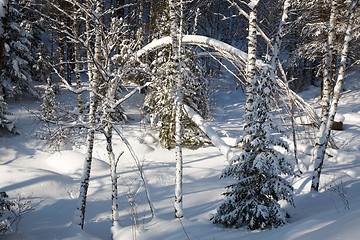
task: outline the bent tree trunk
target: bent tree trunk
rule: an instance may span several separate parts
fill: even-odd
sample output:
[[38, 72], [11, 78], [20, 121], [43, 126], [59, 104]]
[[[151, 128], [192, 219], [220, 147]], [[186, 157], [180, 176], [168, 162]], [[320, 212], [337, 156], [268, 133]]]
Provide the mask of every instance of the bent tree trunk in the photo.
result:
[[349, 44], [352, 38], [351, 34], [355, 15], [354, 10], [358, 0], [353, 0], [350, 7], [349, 12], [349, 16], [343, 45], [341, 53], [341, 58], [339, 72], [337, 78], [336, 84], [334, 90], [334, 94], [332, 99], [328, 119], [327, 117], [326, 125], [319, 135], [319, 138], [314, 150], [313, 160], [315, 164], [314, 172], [312, 180], [311, 189], [317, 191], [319, 190], [319, 182], [324, 160], [325, 153], [330, 136], [331, 129], [336, 112], [341, 90], [344, 79], [347, 57], [348, 56]]

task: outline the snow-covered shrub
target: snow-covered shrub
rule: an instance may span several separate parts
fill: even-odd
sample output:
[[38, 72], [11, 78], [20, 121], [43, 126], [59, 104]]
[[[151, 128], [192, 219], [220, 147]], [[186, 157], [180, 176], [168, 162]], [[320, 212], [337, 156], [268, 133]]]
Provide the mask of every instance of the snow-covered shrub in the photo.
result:
[[14, 204], [12, 201], [8, 200], [8, 195], [4, 192], [0, 192], [0, 234], [3, 234], [7, 232], [7, 231], [11, 231], [11, 224], [12, 220], [11, 209]]
[[293, 169], [291, 164], [278, 150], [274, 148], [276, 146], [287, 149], [287, 144], [274, 133], [284, 133], [274, 121], [270, 109], [271, 103], [270, 101], [276, 86], [274, 80], [270, 78], [267, 69], [264, 68], [256, 86], [252, 89], [256, 96], [252, 105], [245, 117], [247, 121], [245, 125], [245, 134], [240, 141], [244, 150], [240, 155], [232, 159], [230, 165], [223, 172], [221, 178], [231, 178], [235, 179], [235, 183], [227, 186], [227, 190], [224, 194], [226, 198], [218, 208], [216, 213], [212, 218], [212, 223], [218, 223], [233, 227], [238, 227], [247, 225], [250, 229], [260, 229], [277, 227], [286, 223], [286, 213], [282, 210], [278, 201], [283, 199], [293, 205], [293, 189], [289, 182], [282, 177], [284, 175], [293, 175]]
[[9, 231], [14, 232], [12, 231], [16, 232], [20, 221], [23, 216], [33, 210], [34, 210], [34, 206], [32, 202], [27, 198], [23, 198], [19, 197], [15, 199], [11, 200], [8, 199], [8, 195], [4, 192], [0, 192], [0, 235], [4, 234]]

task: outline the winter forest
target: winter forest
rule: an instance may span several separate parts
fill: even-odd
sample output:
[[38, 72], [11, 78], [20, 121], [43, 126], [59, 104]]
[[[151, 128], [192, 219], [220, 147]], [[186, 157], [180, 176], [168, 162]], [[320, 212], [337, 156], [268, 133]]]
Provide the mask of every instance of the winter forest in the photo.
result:
[[359, 239], [360, 228], [360, 0], [0, 0], [0, 239], [170, 239], [298, 239]]

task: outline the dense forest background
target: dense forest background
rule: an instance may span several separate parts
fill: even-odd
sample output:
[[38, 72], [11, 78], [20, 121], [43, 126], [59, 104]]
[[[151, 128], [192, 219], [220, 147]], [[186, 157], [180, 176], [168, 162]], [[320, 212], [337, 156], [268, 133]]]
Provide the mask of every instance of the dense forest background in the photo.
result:
[[[330, 136], [334, 127], [335, 117], [346, 70], [358, 65], [360, 60], [360, 9], [358, 0], [294, 0], [243, 1], [233, 0], [152, 0], [0, 0], [0, 136], [6, 137], [16, 133], [16, 123], [8, 119], [7, 101], [20, 99], [25, 95], [41, 100], [38, 112], [32, 114], [44, 125], [42, 138], [54, 148], [60, 149], [68, 142], [83, 143], [86, 147], [83, 173], [80, 182], [79, 200], [73, 222], [83, 228], [93, 154], [98, 133], [106, 139], [106, 151], [110, 167], [112, 210], [112, 227], [118, 228], [118, 164], [121, 154], [117, 157], [114, 153], [114, 133], [127, 146], [136, 163], [145, 188], [152, 215], [154, 214], [142, 166], [131, 146], [118, 126], [127, 124], [131, 119], [123, 103], [139, 92], [144, 96], [141, 105], [131, 106], [141, 112], [142, 121], [156, 131], [162, 147], [175, 150], [176, 160], [174, 209], [176, 218], [182, 218], [183, 146], [195, 149], [210, 143], [219, 148], [230, 164], [220, 177], [236, 179], [239, 183], [226, 186], [225, 200], [211, 219], [212, 222], [231, 227], [248, 226], [251, 230], [277, 227], [287, 222], [287, 216], [278, 203], [281, 199], [293, 205], [293, 187], [283, 176], [295, 176], [292, 165], [276, 147], [288, 150], [288, 145], [281, 137], [289, 133], [293, 145], [297, 171], [302, 174], [304, 170], [297, 155], [297, 141], [309, 141], [314, 148], [312, 156], [314, 168], [311, 184], [312, 191], [319, 191], [319, 180], [328, 146], [335, 147], [334, 141]], [[202, 121], [211, 119], [212, 109], [210, 95], [224, 78], [233, 80], [235, 90], [242, 90], [245, 96], [243, 134], [233, 146], [228, 146]], [[320, 87], [320, 111], [316, 111], [298, 95], [312, 85]], [[77, 101], [60, 100], [63, 91], [72, 93]], [[243, 152], [237, 155], [229, 148], [239, 148]], [[300, 139], [300, 135], [310, 129], [312, 133]], [[279, 118], [283, 120], [286, 130], [278, 125]], [[273, 117], [274, 109], [278, 114], [276, 121]], [[295, 118], [300, 118], [301, 124], [296, 125]], [[4, 191], [3, 200], [8, 197]]]

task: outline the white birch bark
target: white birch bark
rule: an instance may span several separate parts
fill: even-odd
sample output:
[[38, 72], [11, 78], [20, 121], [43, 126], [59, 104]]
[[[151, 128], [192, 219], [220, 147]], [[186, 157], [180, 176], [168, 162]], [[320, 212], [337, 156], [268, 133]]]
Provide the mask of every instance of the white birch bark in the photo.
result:
[[[183, 199], [182, 190], [183, 166], [182, 143], [182, 128], [181, 124], [182, 116], [182, 77], [180, 57], [181, 53], [182, 45], [181, 41], [182, 39], [182, 19], [183, 5], [182, 0], [178, 1], [169, 0], [169, 12], [171, 25], [170, 28], [172, 43], [172, 60], [176, 63], [177, 71], [176, 77], [177, 85], [175, 100], [174, 104], [175, 106], [175, 138], [176, 158], [175, 181], [175, 195], [174, 204], [175, 214], [175, 218], [183, 218]], [[180, 3], [180, 18], [178, 21], [176, 10]]]
[[217, 147], [226, 158], [226, 159], [230, 164], [230, 161], [235, 155], [233, 151], [231, 149], [229, 145], [224, 142], [210, 125], [206, 123], [206, 121], [190, 107], [188, 105], [184, 104], [183, 105], [183, 106], [185, 113], [198, 127], [211, 141], [214, 145], [216, 147]]
[[82, 230], [84, 226], [85, 214], [87, 195], [90, 177], [92, 160], [93, 154], [94, 141], [95, 131], [95, 100], [93, 95], [90, 91], [90, 111], [89, 113], [90, 129], [88, 129], [86, 142], [87, 144], [87, 150], [84, 163], [83, 170], [80, 182], [80, 191], [77, 208], [74, 215], [74, 224], [80, 225]]
[[[105, 130], [105, 135], [107, 143], [106, 147], [108, 155], [108, 159], [110, 164], [110, 170], [111, 186], [112, 192], [111, 190], [112, 211], [112, 227], [116, 229], [117, 228], [119, 227], [118, 214], [117, 216], [118, 206], [118, 194], [117, 173], [117, 162], [113, 151], [112, 140], [112, 135], [113, 127], [111, 122], [109, 122], [106, 127]], [[108, 120], [111, 120], [110, 116], [108, 116]]]
[[[251, 87], [255, 85], [256, 81], [256, 63], [257, 41], [257, 30], [256, 26], [257, 18], [257, 7], [259, 0], [251, 0], [248, 5], [250, 9], [249, 18], [249, 23], [248, 32], [249, 30], [248, 39], [248, 52], [246, 68], [246, 104], [245, 109], [248, 114], [250, 110], [253, 103], [254, 98], [254, 94]], [[251, 119], [245, 119], [246, 122], [251, 121]]]
[[[283, 39], [283, 35], [288, 18], [288, 13], [290, 9], [291, 5], [291, 1], [289, 0], [285, 0], [283, 4], [282, 15], [278, 28], [278, 31], [275, 37], [275, 40], [273, 46], [273, 54], [270, 63], [272, 69], [271, 70], [271, 78], [274, 79], [276, 78], [276, 66], [279, 61], [279, 57], [282, 39]], [[291, 120], [292, 130], [292, 136], [293, 140], [294, 152], [295, 159], [297, 164], [299, 164], [298, 158], [297, 155], [297, 144], [295, 128], [294, 112], [293, 107], [293, 99], [289, 98], [289, 104], [288, 102], [289, 107], [288, 112]], [[287, 96], [291, 96], [289, 89], [288, 83], [286, 80]], [[301, 174], [302, 172], [305, 167], [301, 165], [299, 165], [299, 170]]]
[[[278, 27], [278, 31], [275, 37], [275, 40], [273, 46], [273, 54], [271, 60], [271, 65], [272, 69], [276, 70], [276, 63], [278, 62], [281, 44], [283, 36], [285, 25], [288, 19], [288, 14], [290, 7], [290, 0], [285, 0], [283, 6], [282, 18], [281, 19]], [[274, 78], [275, 78], [275, 71], [272, 71], [273, 76], [271, 77]]]
[[[88, 129], [87, 140], [87, 152], [83, 169], [83, 173], [81, 177], [80, 193], [78, 205], [75, 214], [75, 223], [79, 225], [83, 229], [84, 225], [86, 206], [86, 201], [90, 178], [92, 159], [92, 155], [93, 151], [96, 122], [97, 102], [97, 98], [94, 92], [97, 92], [99, 83], [100, 75], [99, 71], [95, 69], [93, 73], [89, 83], [93, 91], [90, 91], [89, 96], [90, 100], [89, 121], [90, 129]], [[101, 33], [100, 31], [101, 27], [100, 19], [97, 20], [95, 31], [96, 36], [95, 39], [95, 61], [101, 61]], [[103, 9], [101, 0], [98, 0], [95, 12], [96, 12], [97, 16], [101, 16]]]
[[[79, 45], [79, 44], [76, 40], [74, 43], [74, 53], [75, 69], [74, 69], [77, 87], [77, 89], [80, 89], [82, 84], [81, 85], [80, 66], [79, 60], [80, 62]], [[80, 36], [79, 35], [78, 22], [78, 12], [75, 10], [77, 5], [73, 4], [74, 13], [73, 14], [73, 30], [76, 37]], [[77, 94], [78, 104], [78, 110], [80, 117], [82, 117], [83, 111], [83, 103], [82, 94], [80, 93]]]
[[330, 136], [331, 132], [331, 128], [336, 112], [336, 111], [345, 74], [346, 64], [349, 48], [349, 44], [352, 39], [351, 35], [355, 16], [354, 9], [359, 0], [352, 0], [351, 5], [349, 9], [349, 14], [347, 26], [341, 53], [341, 58], [339, 70], [336, 83], [334, 90], [334, 94], [332, 98], [328, 117], [326, 121], [326, 125], [319, 135], [318, 143], [316, 145], [314, 149], [313, 157], [314, 163], [314, 172], [312, 180], [311, 189], [317, 191], [319, 190], [320, 177], [323, 166], [324, 161], [325, 153]]
[[331, 10], [329, 24], [328, 36], [326, 45], [325, 66], [323, 73], [323, 80], [322, 98], [321, 103], [322, 109], [320, 123], [319, 133], [321, 133], [326, 126], [326, 122], [328, 118], [329, 113], [330, 99], [332, 94], [331, 85], [332, 62], [334, 48], [334, 44], [336, 17], [336, 13], [338, 5], [338, 0], [331, 0]]
[[91, 58], [92, 60], [90, 49], [90, 43], [91, 39], [90, 34], [91, 29], [90, 28], [90, 19], [88, 14], [86, 14], [86, 21], [85, 25], [86, 29], [86, 38], [87, 56], [87, 62], [88, 60], [87, 67], [87, 72], [89, 83], [92, 79], [92, 74], [93, 68]]

